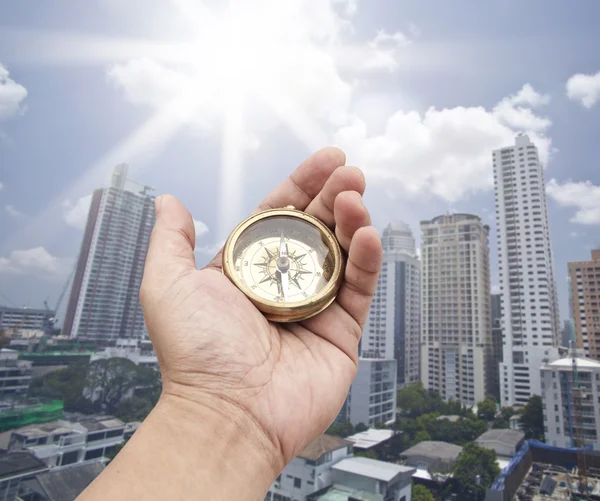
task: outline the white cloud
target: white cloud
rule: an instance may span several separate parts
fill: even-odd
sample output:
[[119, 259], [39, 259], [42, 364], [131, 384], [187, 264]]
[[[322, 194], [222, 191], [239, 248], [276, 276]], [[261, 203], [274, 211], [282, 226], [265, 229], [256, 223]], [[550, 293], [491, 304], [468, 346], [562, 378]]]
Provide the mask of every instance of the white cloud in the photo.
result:
[[16, 218], [20, 218], [26, 216], [22, 212], [17, 209], [14, 205], [8, 204], [5, 206], [5, 210], [11, 217]]
[[0, 62], [0, 120], [9, 118], [16, 115], [22, 111], [21, 104], [27, 95], [27, 90], [21, 85], [17, 83], [9, 77], [9, 72]]
[[63, 277], [66, 273], [72, 263], [70, 260], [62, 260], [52, 255], [43, 247], [38, 247], [25, 250], [13, 250], [8, 257], [0, 257], [0, 273], [35, 275], [46, 278]]
[[200, 239], [200, 238], [210, 231], [207, 225], [203, 222], [199, 220], [194, 219], [194, 223], [196, 240]]
[[548, 184], [546, 188], [547, 194], [559, 204], [566, 207], [575, 207], [576, 211], [575, 215], [571, 220], [572, 222], [587, 225], [600, 225], [600, 186], [595, 186], [591, 181], [579, 182], [575, 182], [569, 181], [563, 184], [558, 183], [554, 178]]
[[528, 105], [534, 107], [536, 107], [549, 104], [551, 99], [549, 94], [539, 94], [529, 83], [525, 83], [517, 94], [505, 98], [513, 105]]
[[405, 193], [414, 195], [433, 194], [452, 202], [473, 191], [486, 190], [492, 187], [493, 176], [491, 162], [491, 150], [515, 143], [514, 135], [521, 130], [526, 131], [539, 148], [542, 161], [547, 162], [551, 148], [551, 141], [545, 134], [545, 129], [550, 126], [550, 120], [537, 117], [529, 108], [516, 106], [510, 96], [490, 110], [480, 107], [459, 107], [443, 109], [432, 107], [421, 114], [416, 111], [397, 111], [388, 118], [384, 133], [371, 136], [364, 121], [357, 117], [348, 125], [340, 128], [335, 135], [334, 143], [346, 151], [349, 163], [362, 166], [370, 179], [396, 180]]
[[566, 85], [567, 95], [571, 100], [580, 101], [583, 106], [589, 109], [600, 99], [600, 72], [593, 75], [576, 74], [569, 78]]
[[92, 196], [91, 195], [87, 195], [80, 198], [74, 203], [69, 200], [65, 200], [62, 205], [63, 209], [63, 218], [67, 225], [80, 230], [84, 229], [86, 224]]

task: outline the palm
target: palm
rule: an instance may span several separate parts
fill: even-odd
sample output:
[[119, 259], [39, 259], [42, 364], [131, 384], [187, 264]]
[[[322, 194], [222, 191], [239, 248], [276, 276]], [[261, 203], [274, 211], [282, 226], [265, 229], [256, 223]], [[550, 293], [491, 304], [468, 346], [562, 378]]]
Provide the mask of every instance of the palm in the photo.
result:
[[[303, 196], [311, 198], [306, 202], [298, 201], [299, 192], [285, 190], [286, 182], [268, 198], [264, 206], [294, 205], [318, 217], [335, 229], [341, 244], [349, 253], [346, 278], [336, 302], [319, 315], [301, 323], [277, 324], [269, 322], [239, 290], [222, 274], [220, 255], [204, 270], [178, 266], [176, 261], [186, 259], [186, 250], [181, 247], [169, 263], [163, 261], [156, 271], [164, 280], [156, 279], [154, 289], [147, 278], [153, 259], [153, 246], [150, 247], [142, 292], [147, 324], [161, 363], [165, 391], [196, 399], [208, 394], [241, 409], [280, 449], [284, 460], [288, 461], [332, 422], [343, 402], [356, 371], [358, 341], [376, 282], [381, 256], [380, 242], [373, 228], [362, 228], [369, 224], [368, 214], [360, 202], [360, 195], [349, 191], [364, 191], [364, 180], [351, 168], [332, 169], [317, 163], [318, 153], [309, 164], [316, 172], [306, 172], [307, 183], [315, 186], [302, 187], [294, 181]], [[190, 214], [179, 222], [182, 226], [169, 234], [183, 245], [181, 235], [186, 236], [189, 244]], [[304, 164], [294, 174], [301, 177]]]

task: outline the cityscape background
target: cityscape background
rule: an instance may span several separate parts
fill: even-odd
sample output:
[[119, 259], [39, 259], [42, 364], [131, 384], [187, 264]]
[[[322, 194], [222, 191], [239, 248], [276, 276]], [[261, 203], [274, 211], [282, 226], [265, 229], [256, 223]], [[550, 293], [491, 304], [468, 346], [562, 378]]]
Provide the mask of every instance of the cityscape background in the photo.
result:
[[156, 403], [160, 390], [158, 364], [144, 324], [138, 293], [158, 193], [173, 192], [191, 209], [196, 229], [199, 268], [215, 254], [232, 227], [309, 153], [326, 144], [338, 145], [365, 172], [368, 186], [365, 202], [382, 237], [385, 260], [359, 348], [359, 370], [343, 407], [328, 432], [304, 450], [272, 485], [265, 501], [398, 501], [535, 499], [600, 496], [600, 179], [597, 166], [600, 95], [600, 64], [593, 18], [600, 10], [592, 1], [567, 12], [556, 3], [530, 2], [510, 10], [502, 6], [444, 5], [434, 18], [423, 5], [348, 0], [230, 3], [226, 9], [216, 2], [169, 1], [144, 4], [145, 16], [137, 17], [143, 3], [102, 0], [61, 13], [67, 2], [33, 13], [19, 6], [0, 7], [0, 403], [0, 466], [0, 498], [33, 501], [75, 498], [116, 454]]

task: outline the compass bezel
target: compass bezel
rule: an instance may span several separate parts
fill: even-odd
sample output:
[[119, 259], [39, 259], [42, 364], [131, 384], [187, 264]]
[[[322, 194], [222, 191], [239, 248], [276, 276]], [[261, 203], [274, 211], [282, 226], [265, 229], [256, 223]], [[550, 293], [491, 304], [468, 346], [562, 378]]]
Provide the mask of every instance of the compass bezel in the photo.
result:
[[[346, 259], [343, 251], [337, 239], [333, 233], [323, 222], [311, 215], [296, 209], [285, 208], [281, 209], [269, 209], [255, 214], [242, 221], [230, 234], [225, 244], [223, 254], [223, 272], [253, 303], [265, 316], [269, 320], [284, 323], [305, 320], [319, 313], [328, 307], [336, 298], [342, 283]], [[251, 226], [263, 220], [276, 217], [288, 217], [300, 219], [316, 227], [332, 255], [334, 266], [331, 278], [325, 288], [305, 300], [289, 304], [268, 300], [254, 293], [237, 275], [235, 269], [234, 250], [237, 242], [243, 233]]]

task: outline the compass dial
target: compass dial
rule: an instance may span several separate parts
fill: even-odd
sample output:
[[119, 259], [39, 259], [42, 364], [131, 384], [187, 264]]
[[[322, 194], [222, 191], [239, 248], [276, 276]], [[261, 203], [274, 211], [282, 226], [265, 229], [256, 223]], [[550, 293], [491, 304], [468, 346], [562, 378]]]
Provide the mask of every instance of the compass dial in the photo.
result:
[[253, 296], [271, 302], [286, 304], [302, 303], [317, 297], [329, 285], [334, 269], [334, 256], [328, 243], [319, 228], [303, 219], [291, 216], [277, 215], [259, 220], [248, 227], [240, 234], [233, 248], [233, 262], [235, 275], [244, 288], [250, 291]]

